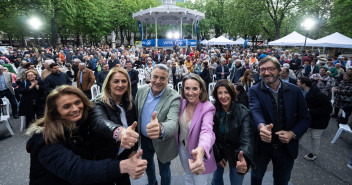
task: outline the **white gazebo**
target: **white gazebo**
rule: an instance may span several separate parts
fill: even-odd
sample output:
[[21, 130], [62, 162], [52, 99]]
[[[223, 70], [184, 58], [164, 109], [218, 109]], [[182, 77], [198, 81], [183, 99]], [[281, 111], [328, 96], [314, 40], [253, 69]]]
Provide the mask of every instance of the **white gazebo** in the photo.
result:
[[[204, 13], [198, 12], [198, 11], [180, 7], [176, 5], [176, 0], [163, 0], [162, 5], [157, 7], [141, 10], [137, 13], [133, 13], [132, 17], [137, 20], [144, 24], [151, 24], [151, 23], [155, 24], [155, 30], [156, 34], [155, 41], [156, 46], [158, 46], [158, 42], [157, 25], [162, 25], [160, 26], [171, 24], [180, 26], [180, 38], [182, 39], [182, 23], [188, 23], [192, 24], [192, 33], [193, 31], [193, 25], [205, 17]], [[193, 37], [193, 32], [192, 35]]]

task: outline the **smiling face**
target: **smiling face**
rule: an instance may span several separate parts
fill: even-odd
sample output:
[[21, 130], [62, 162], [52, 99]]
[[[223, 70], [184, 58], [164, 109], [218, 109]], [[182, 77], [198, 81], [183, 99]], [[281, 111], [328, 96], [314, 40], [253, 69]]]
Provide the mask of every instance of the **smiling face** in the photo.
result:
[[227, 89], [225, 88], [227, 87], [222, 86], [217, 89], [217, 95], [218, 99], [220, 102], [224, 110], [227, 106], [228, 108], [231, 104], [231, 96]]
[[28, 72], [26, 75], [26, 77], [28, 81], [32, 81], [36, 80], [36, 74], [35, 74], [32, 72]]
[[185, 97], [188, 101], [189, 103], [193, 104], [197, 104], [199, 102], [199, 98], [201, 93], [200, 83], [196, 80], [192, 79], [189, 79], [185, 81], [184, 89], [184, 93]]
[[123, 94], [127, 91], [128, 85], [128, 80], [126, 76], [123, 73], [117, 72], [115, 74], [111, 76], [109, 83], [110, 91], [112, 97], [115, 98], [119, 96], [123, 96]]
[[275, 83], [279, 78], [279, 71], [275, 66], [274, 62], [270, 61], [268, 61], [266, 62], [260, 66], [260, 75], [262, 78], [264, 83], [268, 85]]
[[154, 96], [156, 96], [162, 92], [167, 85], [169, 80], [168, 73], [168, 72], [162, 69], [156, 68], [155, 68], [153, 72], [151, 77], [151, 81], [152, 89]]
[[73, 94], [64, 94], [56, 99], [57, 110], [61, 117], [61, 119], [72, 122], [76, 122], [80, 120], [82, 117], [83, 113], [84, 105], [81, 99], [77, 95]]

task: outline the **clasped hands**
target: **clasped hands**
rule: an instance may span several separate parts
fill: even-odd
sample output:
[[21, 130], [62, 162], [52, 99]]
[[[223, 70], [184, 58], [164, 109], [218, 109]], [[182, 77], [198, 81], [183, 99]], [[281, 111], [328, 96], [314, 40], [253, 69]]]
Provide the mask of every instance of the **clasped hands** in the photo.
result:
[[[261, 140], [267, 143], [270, 143], [272, 139], [272, 134], [271, 130], [273, 127], [273, 123], [266, 125], [261, 124], [259, 130], [260, 130], [260, 134]], [[282, 130], [274, 133], [279, 136], [279, 140], [283, 143], [289, 143], [292, 138], [294, 138], [294, 133], [292, 131], [288, 131]]]

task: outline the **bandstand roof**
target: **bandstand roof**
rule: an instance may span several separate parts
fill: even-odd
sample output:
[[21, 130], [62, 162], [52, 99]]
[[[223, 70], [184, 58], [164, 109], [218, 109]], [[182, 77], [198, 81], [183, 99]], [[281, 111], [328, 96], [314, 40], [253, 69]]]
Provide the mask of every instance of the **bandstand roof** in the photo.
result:
[[133, 13], [132, 17], [141, 22], [149, 24], [150, 23], [155, 23], [155, 18], [157, 18], [157, 24], [160, 25], [166, 25], [168, 24], [179, 25], [181, 21], [180, 21], [182, 17], [182, 23], [193, 23], [204, 18], [204, 13], [198, 12], [198, 11], [180, 7], [176, 5], [176, 1], [174, 0], [163, 0], [163, 4], [160, 6], [143, 10], [141, 10], [137, 13]]

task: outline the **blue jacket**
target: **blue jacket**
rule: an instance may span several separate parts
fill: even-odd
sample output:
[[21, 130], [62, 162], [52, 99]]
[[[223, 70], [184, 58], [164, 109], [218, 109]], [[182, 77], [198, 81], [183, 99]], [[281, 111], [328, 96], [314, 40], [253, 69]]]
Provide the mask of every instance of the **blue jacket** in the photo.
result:
[[312, 74], [320, 73], [319, 72], [319, 68], [320, 67], [316, 66], [313, 68], [313, 72], [311, 70], [311, 65], [307, 65], [305, 68], [304, 76], [310, 76], [308, 75], [312, 72]]
[[[218, 65], [215, 72], [216, 76], [216, 80], [220, 80], [222, 79], [221, 77], [222, 69], [221, 65]], [[224, 70], [225, 76], [224, 74], [224, 79], [227, 79], [227, 77], [230, 73], [229, 74], [229, 69], [227, 65], [224, 65]]]
[[[283, 99], [285, 110], [286, 124], [285, 131], [293, 131], [296, 136], [296, 139], [292, 139], [286, 146], [292, 158], [296, 159], [298, 155], [299, 139], [307, 130], [310, 125], [311, 119], [307, 107], [306, 102], [299, 87], [293, 84], [285, 83], [281, 81], [281, 88], [283, 88]], [[248, 93], [249, 99], [249, 106], [252, 116], [254, 127], [258, 132], [258, 127], [260, 123], [270, 124], [274, 122], [274, 115], [270, 89], [269, 91], [263, 82], [255, 85], [250, 88]]]

